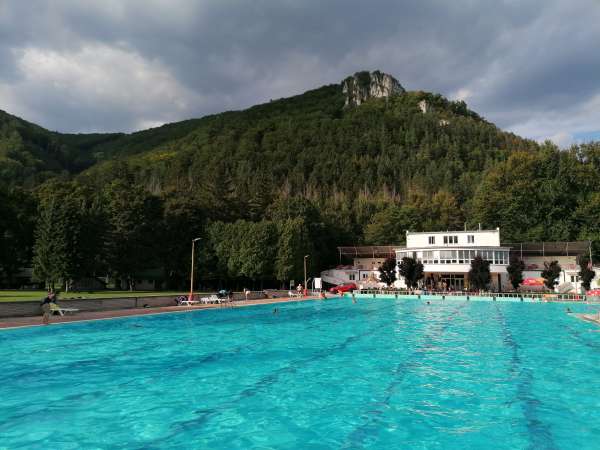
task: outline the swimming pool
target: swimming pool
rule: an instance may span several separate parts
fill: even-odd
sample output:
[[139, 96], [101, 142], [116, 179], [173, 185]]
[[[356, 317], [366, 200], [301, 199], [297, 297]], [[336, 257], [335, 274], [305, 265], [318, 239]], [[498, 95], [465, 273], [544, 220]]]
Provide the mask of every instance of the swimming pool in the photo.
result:
[[[565, 313], [565, 304], [447, 301], [432, 300], [430, 305], [414, 299], [359, 299], [356, 304], [343, 299], [149, 316], [0, 332], [0, 448], [212, 448], [310, 449], [333, 448], [426, 448], [431, 449], [482, 448], [598, 448], [600, 436], [600, 334], [597, 327]], [[576, 312], [590, 311], [588, 305], [567, 305]]]

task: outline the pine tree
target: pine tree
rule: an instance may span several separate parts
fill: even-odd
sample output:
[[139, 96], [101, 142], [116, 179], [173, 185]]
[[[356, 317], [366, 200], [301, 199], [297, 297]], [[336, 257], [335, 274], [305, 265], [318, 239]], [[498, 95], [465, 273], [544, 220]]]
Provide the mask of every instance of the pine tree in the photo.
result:
[[44, 281], [46, 286], [53, 287], [58, 282], [56, 254], [56, 240], [54, 232], [54, 226], [56, 213], [55, 202], [53, 198], [46, 205], [40, 206], [38, 213], [36, 224], [33, 262], [33, 272], [34, 278], [40, 281]]

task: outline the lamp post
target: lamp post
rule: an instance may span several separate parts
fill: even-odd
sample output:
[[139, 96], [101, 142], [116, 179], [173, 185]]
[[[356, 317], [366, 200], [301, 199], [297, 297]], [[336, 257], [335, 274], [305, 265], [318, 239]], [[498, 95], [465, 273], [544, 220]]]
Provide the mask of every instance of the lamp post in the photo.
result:
[[190, 292], [188, 298], [189, 302], [193, 300], [194, 277], [194, 258], [195, 242], [200, 240], [202, 238], [196, 238], [192, 240], [192, 245], [191, 262], [191, 266], [190, 287]]
[[306, 296], [307, 292], [307, 258], [309, 258], [309, 255], [305, 255], [304, 258], [304, 296]]

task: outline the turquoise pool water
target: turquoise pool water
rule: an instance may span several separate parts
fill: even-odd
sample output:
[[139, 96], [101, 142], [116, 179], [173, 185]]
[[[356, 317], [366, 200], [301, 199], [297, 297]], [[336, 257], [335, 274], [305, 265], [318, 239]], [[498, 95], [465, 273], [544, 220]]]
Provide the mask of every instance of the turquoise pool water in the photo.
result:
[[[347, 299], [181, 313], [16, 330], [0, 331], [0, 449], [122, 448], [299, 449], [345, 448], [502, 449], [596, 449], [600, 447], [600, 337], [599, 328], [566, 314], [564, 304], [448, 301], [432, 300], [430, 305], [414, 299], [359, 299], [356, 304]], [[569, 305], [573, 311], [589, 310], [587, 305]]]

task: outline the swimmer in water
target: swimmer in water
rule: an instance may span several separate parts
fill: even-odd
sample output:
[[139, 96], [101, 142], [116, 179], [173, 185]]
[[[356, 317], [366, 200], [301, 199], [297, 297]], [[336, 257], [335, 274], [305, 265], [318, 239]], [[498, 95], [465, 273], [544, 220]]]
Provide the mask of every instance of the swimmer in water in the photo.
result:
[[431, 304], [430, 301], [427, 301], [427, 304], [430, 305]]
[[571, 309], [568, 307], [566, 310], [567, 313], [572, 313]]
[[273, 310], [273, 314], [276, 314], [274, 315], [278, 314], [279, 311], [278, 308], [274, 308]]

